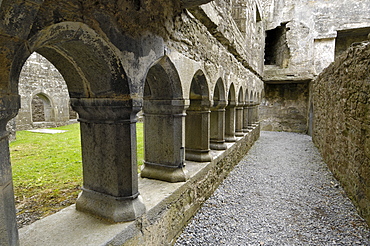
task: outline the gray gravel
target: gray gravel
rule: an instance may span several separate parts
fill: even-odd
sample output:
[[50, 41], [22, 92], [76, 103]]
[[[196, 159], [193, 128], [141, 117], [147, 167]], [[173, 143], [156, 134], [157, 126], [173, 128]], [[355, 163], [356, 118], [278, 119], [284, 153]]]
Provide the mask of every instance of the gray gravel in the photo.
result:
[[175, 245], [311, 245], [370, 245], [370, 233], [369, 228], [361, 217], [357, 214], [356, 210], [338, 182], [329, 171], [312, 142], [309, 136], [294, 133], [278, 132], [261, 132], [261, 138], [257, 141], [248, 154], [235, 168], [195, 216], [178, 239]]

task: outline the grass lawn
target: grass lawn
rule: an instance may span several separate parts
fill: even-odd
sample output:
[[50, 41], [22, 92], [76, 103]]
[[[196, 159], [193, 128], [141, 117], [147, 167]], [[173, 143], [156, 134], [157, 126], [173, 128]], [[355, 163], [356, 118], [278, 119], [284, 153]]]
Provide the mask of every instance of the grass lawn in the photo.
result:
[[[67, 130], [67, 132], [54, 134], [36, 133], [25, 131], [18, 131], [16, 137], [18, 139], [10, 144], [10, 151], [16, 200], [17, 214], [28, 213], [37, 214], [38, 217], [44, 217], [74, 203], [80, 190], [82, 183], [82, 170], [81, 149], [79, 123], [52, 129]], [[137, 123], [138, 161], [139, 167], [143, 162], [144, 156], [143, 135], [143, 123]]]

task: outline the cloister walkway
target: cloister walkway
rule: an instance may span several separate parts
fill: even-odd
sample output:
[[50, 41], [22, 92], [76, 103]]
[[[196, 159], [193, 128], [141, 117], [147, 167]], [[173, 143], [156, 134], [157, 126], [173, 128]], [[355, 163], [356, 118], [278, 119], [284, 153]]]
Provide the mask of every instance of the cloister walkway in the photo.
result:
[[235, 168], [210, 198], [205, 203], [189, 224], [182, 235], [178, 239], [176, 245], [341, 245], [370, 245], [370, 232], [368, 226], [357, 213], [354, 207], [342, 188], [327, 168], [318, 151], [314, 146], [309, 136], [295, 133], [277, 132], [261, 132], [261, 136], [245, 157]]

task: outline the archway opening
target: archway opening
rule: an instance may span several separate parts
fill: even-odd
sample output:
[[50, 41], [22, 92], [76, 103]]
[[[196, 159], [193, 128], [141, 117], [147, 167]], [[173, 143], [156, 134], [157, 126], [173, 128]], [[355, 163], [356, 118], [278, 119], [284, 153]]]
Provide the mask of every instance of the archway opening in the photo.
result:
[[187, 160], [203, 162], [212, 160], [209, 152], [210, 148], [209, 144], [210, 128], [210, 107], [209, 92], [207, 80], [204, 74], [200, 69], [195, 74], [193, 78], [191, 83], [189, 99], [190, 99], [190, 105], [186, 112], [187, 116], [186, 115], [185, 145], [186, 151], [185, 156]]
[[[118, 123], [112, 129], [112, 122], [119, 122], [123, 116], [133, 119], [131, 115], [135, 113], [130, 100], [120, 100], [120, 98], [129, 98], [129, 92], [128, 79], [118, 58], [108, 44], [89, 28], [80, 23], [65, 22], [54, 25], [45, 29], [30, 39], [28, 49], [19, 51], [18, 58], [13, 64], [11, 81], [18, 84], [20, 73], [24, 62], [30, 55], [28, 50], [36, 51], [50, 61], [62, 75], [67, 85], [69, 94], [72, 99], [73, 108], [83, 113], [82, 119], [84, 127], [79, 134], [71, 139], [85, 141], [85, 146], [82, 150], [84, 154], [81, 157], [81, 148], [74, 150], [79, 156], [77, 161], [72, 161], [65, 154], [66, 150], [60, 142], [54, 144], [59, 150], [47, 150], [48, 158], [54, 161], [51, 165], [44, 165], [46, 160], [39, 160], [39, 165], [34, 165], [31, 169], [36, 172], [33, 181], [26, 179], [21, 180], [21, 185], [25, 190], [36, 190], [48, 192], [46, 196], [41, 192], [36, 192], [49, 200], [53, 197], [66, 193], [69, 186], [79, 186], [83, 183], [85, 190], [92, 190], [97, 193], [101, 192], [106, 196], [113, 195], [119, 197], [137, 197], [137, 169], [132, 168], [136, 163], [136, 156], [131, 149], [136, 149], [136, 142], [133, 138], [134, 134], [131, 128], [135, 129], [135, 123], [123, 125]], [[124, 149], [116, 152], [117, 158], [111, 158], [120, 162], [119, 166], [102, 157], [101, 152], [114, 151], [116, 148], [103, 148], [107, 142], [104, 138], [112, 135], [99, 133], [104, 132], [124, 134], [123, 138], [118, 138], [122, 145], [113, 144]], [[130, 215], [143, 212], [143, 206], [137, 201], [134, 205], [129, 207], [136, 210], [132, 213], [118, 214], [119, 218], [108, 218], [114, 221], [134, 219]], [[80, 173], [78, 185], [74, 183], [73, 174], [69, 179], [63, 180], [62, 176], [70, 170], [74, 171], [78, 169]], [[111, 171], [116, 168], [115, 174], [109, 177], [109, 185], [101, 173], [107, 168]], [[16, 163], [13, 167], [14, 182], [21, 173], [16, 170]], [[46, 99], [46, 93], [38, 94], [45, 105], [49, 105]], [[88, 211], [106, 219], [106, 216], [98, 213], [95, 207]], [[35, 156], [40, 147], [29, 147]], [[53, 186], [60, 180], [67, 188]], [[55, 157], [64, 156], [64, 160], [55, 162]], [[98, 167], [93, 164], [94, 160], [104, 165]], [[131, 153], [124, 156], [125, 159], [121, 161], [123, 152]], [[45, 111], [44, 119], [48, 119], [49, 115]], [[71, 167], [70, 163], [76, 164], [77, 168]], [[116, 113], [116, 108], [125, 114]], [[45, 170], [51, 170], [53, 173], [44, 173]], [[65, 200], [58, 203], [68, 205]], [[83, 199], [89, 198], [82, 192]], [[96, 143], [92, 138], [102, 140]], [[20, 152], [19, 146], [13, 152]], [[24, 206], [24, 202], [20, 201], [18, 205]], [[124, 184], [120, 181], [124, 179], [122, 175], [126, 178]], [[126, 175], [132, 170], [133, 175]], [[110, 122], [104, 122], [100, 120], [105, 119]], [[94, 147], [96, 151], [88, 151]], [[125, 140], [129, 144], [122, 144]], [[39, 206], [39, 210], [46, 206]], [[83, 208], [84, 212], [90, 208]], [[114, 211], [110, 214], [118, 215]], [[19, 200], [20, 195], [15, 200]], [[12, 159], [13, 164], [16, 162]]]
[[236, 114], [236, 109], [237, 101], [236, 103], [235, 88], [233, 82], [230, 86], [228, 94], [228, 100], [227, 98], [228, 103], [226, 107], [225, 122], [225, 138], [226, 142], [232, 142], [236, 141], [235, 134]]
[[141, 176], [147, 178], [152, 178], [172, 182], [181, 182], [187, 179], [184, 162], [185, 141], [183, 134], [185, 127], [185, 101], [182, 97], [182, 88], [179, 76], [175, 67], [168, 57], [164, 57], [149, 69], [146, 79], [144, 91], [144, 103], [143, 107], [144, 117], [144, 123], [145, 155], [144, 168], [142, 169]]
[[235, 131], [235, 135], [239, 137], [244, 136], [243, 132], [244, 114], [244, 96], [243, 89], [242, 87], [239, 89], [238, 98], [236, 110], [236, 116]]
[[225, 91], [222, 79], [219, 79], [216, 84], [214, 91], [213, 100], [213, 104], [211, 108], [210, 123], [210, 148], [216, 150], [223, 150], [227, 148], [225, 141], [225, 108], [227, 103], [225, 99]]

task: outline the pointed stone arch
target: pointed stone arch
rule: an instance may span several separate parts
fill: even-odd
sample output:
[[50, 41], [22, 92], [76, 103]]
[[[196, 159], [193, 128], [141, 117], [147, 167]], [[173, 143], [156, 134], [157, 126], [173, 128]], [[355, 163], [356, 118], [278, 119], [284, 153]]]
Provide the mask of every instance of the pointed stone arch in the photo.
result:
[[210, 124], [210, 148], [217, 150], [223, 150], [227, 148], [225, 141], [225, 109], [227, 102], [225, 99], [225, 87], [222, 79], [220, 77], [216, 83], [213, 96], [213, 106], [211, 107]]
[[27, 41], [26, 47], [19, 49], [12, 64], [11, 74], [10, 78], [12, 83], [18, 83], [18, 78], [23, 64], [32, 52], [36, 51], [50, 61], [58, 70], [66, 81], [71, 98], [102, 97], [112, 97], [126, 95], [130, 95], [129, 81], [119, 57], [119, 53], [114, 46], [106, 41], [101, 37], [92, 29], [85, 24], [77, 22], [62, 22], [50, 26], [42, 30]]
[[190, 92], [189, 97], [190, 101], [190, 105], [186, 112], [187, 116], [186, 115], [185, 144], [185, 150], [186, 148], [185, 158], [188, 160], [203, 162], [207, 161], [211, 161], [211, 157], [209, 153], [210, 147], [209, 148], [210, 125], [210, 107], [209, 92], [208, 83], [205, 75], [202, 70], [198, 70], [193, 77], [190, 88]]
[[151, 67], [148, 72], [146, 78], [144, 90], [144, 99], [154, 99], [158, 100], [163, 99], [163, 100], [174, 99], [183, 100], [182, 86], [180, 78], [176, 68], [168, 56], [164, 56]]
[[228, 91], [227, 103], [225, 115], [225, 141], [228, 142], [234, 142], [236, 141], [235, 134], [235, 116], [236, 98], [235, 85], [232, 83], [231, 84]]
[[187, 173], [184, 166], [185, 157], [184, 153], [185, 149], [185, 140], [183, 136], [185, 129], [185, 112], [186, 106], [183, 98], [180, 78], [175, 67], [169, 58], [166, 56], [162, 58], [150, 68], [147, 74], [144, 91], [144, 126], [145, 148], [145, 158], [144, 167], [141, 172], [141, 177], [158, 179], [170, 182], [182, 182], [187, 180]]

